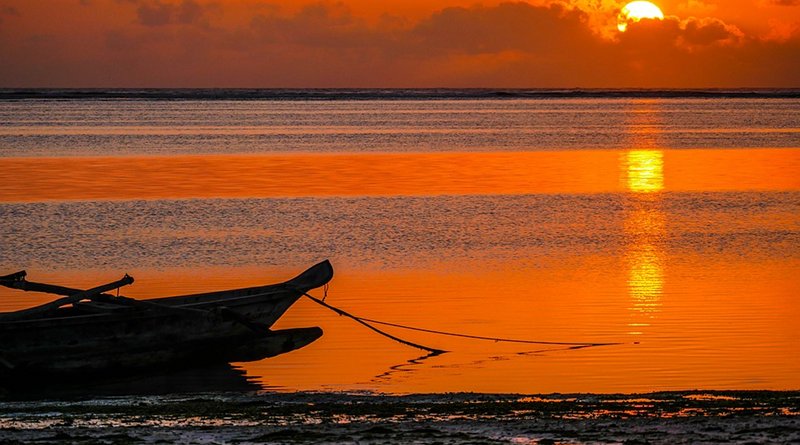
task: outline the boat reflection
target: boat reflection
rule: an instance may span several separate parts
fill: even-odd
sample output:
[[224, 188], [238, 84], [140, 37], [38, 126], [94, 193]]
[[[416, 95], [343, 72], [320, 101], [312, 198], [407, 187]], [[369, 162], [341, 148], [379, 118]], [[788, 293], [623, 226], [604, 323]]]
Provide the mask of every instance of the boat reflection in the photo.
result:
[[219, 365], [186, 369], [171, 372], [155, 373], [131, 377], [118, 377], [112, 376], [88, 379], [84, 381], [66, 384], [62, 381], [50, 380], [37, 380], [9, 386], [0, 383], [0, 400], [83, 399], [101, 397], [132, 396], [203, 393], [244, 393], [272, 389], [258, 382], [257, 377], [247, 375], [243, 369], [230, 365]]

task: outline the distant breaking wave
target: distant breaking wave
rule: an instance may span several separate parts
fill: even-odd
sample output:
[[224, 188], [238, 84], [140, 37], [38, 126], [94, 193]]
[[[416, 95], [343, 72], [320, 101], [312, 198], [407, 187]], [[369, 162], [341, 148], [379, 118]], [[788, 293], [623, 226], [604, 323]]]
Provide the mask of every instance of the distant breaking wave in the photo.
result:
[[143, 100], [262, 100], [288, 101], [365, 100], [430, 100], [523, 99], [600, 98], [789, 98], [800, 98], [800, 89], [185, 89], [0, 89], [0, 100], [66, 99], [71, 100], [115, 100], [120, 99]]

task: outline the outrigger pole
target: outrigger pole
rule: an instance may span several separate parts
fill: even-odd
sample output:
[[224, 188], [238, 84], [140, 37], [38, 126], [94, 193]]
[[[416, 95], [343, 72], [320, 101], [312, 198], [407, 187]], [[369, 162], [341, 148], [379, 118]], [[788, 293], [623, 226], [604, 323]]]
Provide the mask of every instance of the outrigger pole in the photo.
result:
[[[71, 293], [67, 296], [39, 306], [1, 315], [0, 320], [5, 321], [14, 321], [23, 320], [47, 313], [66, 305], [76, 303], [85, 299], [91, 299], [105, 292], [116, 289], [134, 282], [134, 278], [125, 273], [124, 277], [113, 282], [75, 293]], [[15, 280], [9, 280], [4, 277], [0, 277], [0, 285], [18, 289], [26, 290], [25, 285], [26, 281], [24, 279], [25, 271], [10, 275], [11, 276], [21, 277]]]

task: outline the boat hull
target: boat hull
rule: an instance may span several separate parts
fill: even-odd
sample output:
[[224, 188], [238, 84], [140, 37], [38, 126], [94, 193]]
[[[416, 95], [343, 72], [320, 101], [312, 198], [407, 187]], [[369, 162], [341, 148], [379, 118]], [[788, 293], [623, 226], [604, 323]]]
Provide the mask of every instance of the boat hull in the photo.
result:
[[[274, 331], [269, 329], [285, 311], [307, 291], [325, 284], [331, 279], [333, 270], [327, 261], [313, 267], [294, 279], [280, 284], [225, 291], [146, 300], [157, 305], [122, 307], [109, 310], [88, 305], [59, 309], [53, 316], [31, 320], [0, 322], [0, 374], [6, 378], [49, 374], [72, 375], [91, 375], [101, 373], [135, 373], [144, 370], [263, 359], [305, 346], [321, 336], [323, 332], [317, 327]], [[94, 310], [98, 313], [81, 313], [85, 310]]]

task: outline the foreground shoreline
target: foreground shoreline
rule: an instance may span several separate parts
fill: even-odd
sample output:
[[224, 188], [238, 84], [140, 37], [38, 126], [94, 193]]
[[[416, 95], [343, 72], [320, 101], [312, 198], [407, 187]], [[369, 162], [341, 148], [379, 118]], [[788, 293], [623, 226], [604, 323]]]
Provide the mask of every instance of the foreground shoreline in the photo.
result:
[[340, 393], [211, 393], [182, 395], [105, 397], [92, 399], [17, 401], [0, 404], [0, 441], [7, 443], [128, 443], [132, 442], [209, 443], [420, 443], [645, 444], [732, 443], [752, 444], [793, 443], [800, 441], [800, 391], [683, 391], [639, 394], [584, 394], [506, 395], [462, 393], [444, 394], [389, 395]]

